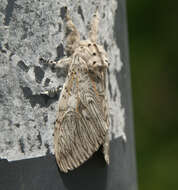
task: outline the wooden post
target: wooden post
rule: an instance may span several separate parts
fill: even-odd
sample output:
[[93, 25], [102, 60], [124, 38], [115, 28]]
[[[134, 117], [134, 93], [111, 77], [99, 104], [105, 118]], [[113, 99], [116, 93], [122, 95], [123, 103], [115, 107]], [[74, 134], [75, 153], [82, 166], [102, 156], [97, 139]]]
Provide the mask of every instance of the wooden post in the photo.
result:
[[[58, 0], [49, 1], [31, 0], [4, 0], [0, 5], [0, 104], [1, 105], [0, 114], [0, 189], [50, 190], [101, 190], [114, 190], [118, 189], [123, 190], [137, 190], [135, 158], [133, 125], [129, 66], [127, 32], [125, 0], [82, 1], [68, 0], [70, 1]], [[64, 25], [65, 5], [69, 8], [72, 19], [80, 32], [83, 38], [87, 38], [87, 26], [98, 5], [100, 17], [99, 43], [103, 45], [108, 54], [111, 64], [108, 74], [109, 79], [108, 84], [109, 94], [111, 127], [110, 144], [110, 166], [106, 165], [101, 151], [99, 151], [90, 159], [80, 167], [67, 174], [60, 172], [55, 161], [53, 145], [53, 135], [54, 123], [58, 106], [58, 97], [51, 99], [45, 96], [40, 95], [40, 92], [63, 84], [66, 74], [64, 70], [52, 70], [41, 62], [41, 57], [46, 59], [57, 60], [65, 55], [65, 23]]]

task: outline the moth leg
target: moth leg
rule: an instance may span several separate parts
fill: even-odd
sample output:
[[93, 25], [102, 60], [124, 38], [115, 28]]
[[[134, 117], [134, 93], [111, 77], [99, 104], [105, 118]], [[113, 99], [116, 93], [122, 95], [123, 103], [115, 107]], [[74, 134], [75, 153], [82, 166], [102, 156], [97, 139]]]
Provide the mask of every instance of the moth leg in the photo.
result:
[[98, 28], [99, 20], [99, 16], [98, 9], [97, 9], [95, 14], [94, 14], [92, 19], [90, 25], [89, 37], [91, 41], [95, 43], [97, 39]]
[[56, 96], [62, 89], [62, 86], [58, 86], [57, 88], [53, 88], [46, 91], [40, 92], [41, 95], [46, 95], [52, 98]]
[[53, 68], [68, 68], [72, 61], [72, 58], [70, 57], [64, 57], [64, 58], [56, 62], [54, 61], [48, 61], [48, 64]]
[[80, 35], [71, 19], [69, 15], [69, 13], [67, 9], [66, 18], [66, 28], [69, 33], [67, 36], [66, 42], [67, 41], [66, 45], [66, 49], [71, 55], [78, 46], [80, 39]]
[[106, 163], [109, 164], [109, 130], [108, 130], [105, 137], [105, 141], [103, 145], [103, 152]]
[[57, 61], [47, 60], [43, 59], [45, 58], [40, 58], [40, 60], [47, 64], [52, 68], [68, 68], [72, 61], [72, 58], [70, 57], [65, 57], [63, 58], [56, 62]]

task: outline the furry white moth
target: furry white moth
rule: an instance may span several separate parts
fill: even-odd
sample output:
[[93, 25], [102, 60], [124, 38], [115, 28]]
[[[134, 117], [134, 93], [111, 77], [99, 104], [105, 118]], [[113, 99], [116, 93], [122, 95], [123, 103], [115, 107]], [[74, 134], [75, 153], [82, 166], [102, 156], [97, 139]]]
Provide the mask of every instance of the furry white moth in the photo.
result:
[[97, 37], [99, 17], [98, 10], [94, 15], [90, 24], [89, 39], [82, 41], [80, 39], [80, 35], [72, 21], [67, 10], [66, 17], [66, 27], [70, 32], [67, 38], [66, 50], [69, 52], [70, 56], [57, 62], [50, 62], [57, 67], [64, 65], [68, 67], [68, 74], [59, 99], [59, 108], [56, 121], [54, 135], [54, 146], [56, 161], [61, 171], [66, 172], [78, 167], [88, 159], [98, 150], [100, 146], [103, 146], [103, 151], [105, 160], [109, 165], [109, 119], [106, 81], [106, 77], [108, 65], [108, 61], [106, 53], [103, 47], [97, 44]]

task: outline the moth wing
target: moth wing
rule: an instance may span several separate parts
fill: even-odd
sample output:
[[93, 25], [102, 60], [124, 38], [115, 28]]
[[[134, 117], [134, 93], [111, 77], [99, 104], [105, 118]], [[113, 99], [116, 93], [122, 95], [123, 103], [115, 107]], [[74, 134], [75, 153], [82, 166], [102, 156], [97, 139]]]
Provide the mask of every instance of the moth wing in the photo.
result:
[[73, 111], [67, 111], [64, 115], [62, 121], [57, 123], [56, 130], [54, 134], [55, 143], [55, 154], [58, 165], [61, 170], [65, 172], [72, 169], [76, 168], [86, 161], [90, 157], [92, 156], [95, 151], [97, 151], [100, 145], [104, 144], [105, 138], [108, 131], [108, 126], [103, 115], [103, 111], [101, 110], [101, 106], [97, 100], [95, 92], [91, 89], [84, 93], [80, 93], [79, 96], [80, 101], [78, 106], [79, 112]]

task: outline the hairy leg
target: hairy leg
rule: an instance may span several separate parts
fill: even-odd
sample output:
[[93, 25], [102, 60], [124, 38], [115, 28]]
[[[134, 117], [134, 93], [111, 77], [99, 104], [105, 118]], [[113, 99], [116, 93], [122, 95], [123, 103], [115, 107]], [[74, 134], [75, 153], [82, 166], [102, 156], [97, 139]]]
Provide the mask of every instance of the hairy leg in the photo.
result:
[[57, 61], [48, 60], [43, 59], [45, 58], [40, 58], [40, 60], [47, 64], [52, 68], [68, 68], [72, 61], [72, 58], [70, 57], [65, 57], [60, 60], [56, 62]]
[[[72, 59], [71, 57], [64, 57], [64, 58], [56, 62], [55, 61], [47, 60], [46, 60], [42, 58], [40, 60], [49, 65], [50, 65], [51, 68], [68, 68], [71, 63]], [[41, 95], [46, 95], [52, 98], [56, 96], [62, 89], [62, 86], [58, 86], [58, 87], [50, 89], [49, 90], [40, 92]]]
[[51, 98], [55, 97], [57, 94], [60, 94], [58, 93], [62, 90], [62, 86], [57, 86], [59, 87], [54, 88], [44, 91], [40, 92], [41, 95], [46, 95], [50, 97]]

